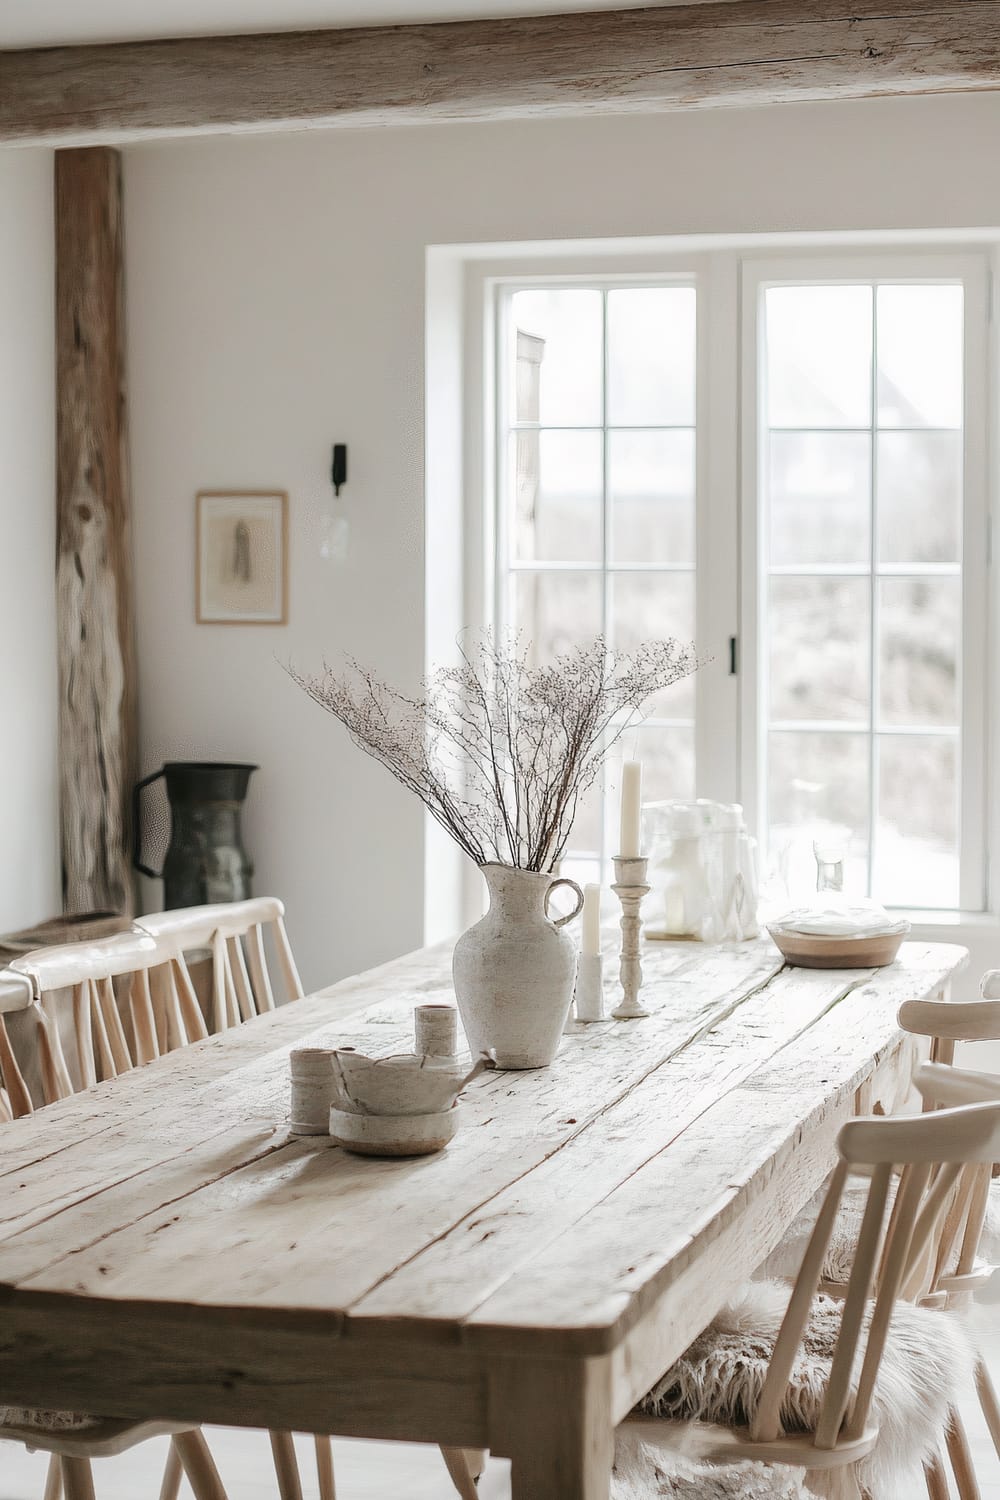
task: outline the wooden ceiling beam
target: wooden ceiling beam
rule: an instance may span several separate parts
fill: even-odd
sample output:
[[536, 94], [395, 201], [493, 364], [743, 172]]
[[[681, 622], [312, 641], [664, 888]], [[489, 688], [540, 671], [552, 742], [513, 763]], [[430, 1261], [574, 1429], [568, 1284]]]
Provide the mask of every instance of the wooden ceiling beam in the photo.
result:
[[510, 19], [145, 42], [0, 52], [0, 142], [87, 144], [202, 132], [617, 113], [913, 93], [993, 89], [1000, 86], [1000, 0], [716, 0], [707, 4]]

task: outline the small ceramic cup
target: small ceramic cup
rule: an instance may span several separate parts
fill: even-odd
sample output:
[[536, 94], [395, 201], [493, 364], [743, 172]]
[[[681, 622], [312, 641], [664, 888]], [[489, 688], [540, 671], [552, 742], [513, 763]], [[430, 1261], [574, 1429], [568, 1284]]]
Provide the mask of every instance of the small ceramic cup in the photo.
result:
[[289, 1128], [293, 1134], [324, 1134], [328, 1133], [330, 1108], [334, 1100], [335, 1080], [331, 1063], [333, 1048], [320, 1046], [300, 1046], [292, 1049], [289, 1055], [291, 1090]]
[[453, 1006], [442, 1004], [423, 1004], [415, 1007], [414, 1013], [415, 1031], [415, 1054], [425, 1056], [452, 1060], [457, 1054], [457, 1009]]

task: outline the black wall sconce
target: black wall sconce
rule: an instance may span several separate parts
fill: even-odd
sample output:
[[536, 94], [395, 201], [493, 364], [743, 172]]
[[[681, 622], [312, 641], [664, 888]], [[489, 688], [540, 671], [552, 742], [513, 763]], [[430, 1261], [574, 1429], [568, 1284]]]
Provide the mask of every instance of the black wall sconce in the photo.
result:
[[347, 446], [343, 443], [338, 443], [333, 445], [332, 458], [331, 477], [335, 495], [339, 496], [341, 486], [347, 481]]

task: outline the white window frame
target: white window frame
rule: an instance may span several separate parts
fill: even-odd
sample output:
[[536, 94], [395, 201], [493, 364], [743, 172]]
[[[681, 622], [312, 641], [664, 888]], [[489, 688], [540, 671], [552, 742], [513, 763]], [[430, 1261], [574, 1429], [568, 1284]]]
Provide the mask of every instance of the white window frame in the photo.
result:
[[[962, 877], [961, 910], [912, 912], [917, 931], [928, 939], [978, 941], [985, 932], [1000, 932], [1000, 893], [988, 862], [989, 849], [1000, 844], [1000, 810], [991, 758], [1000, 703], [1000, 605], [993, 603], [988, 536], [1000, 486], [1000, 452], [992, 410], [996, 358], [992, 287], [1000, 270], [1000, 244], [995, 234], [970, 232], [968, 237], [938, 238], [930, 249], [914, 235], [826, 235], [822, 246], [790, 236], [625, 242], [611, 251], [562, 242], [526, 247], [455, 247], [464, 275], [461, 375], [465, 400], [463, 470], [466, 498], [463, 543], [462, 618], [471, 627], [496, 623], [496, 529], [499, 521], [496, 425], [500, 344], [497, 320], [497, 288], [513, 285], [635, 284], [682, 278], [692, 280], [698, 290], [696, 446], [696, 628], [698, 641], [709, 654], [696, 678], [697, 795], [742, 802], [753, 826], [759, 811], [755, 750], [760, 727], [756, 591], [761, 567], [758, 527], [757, 427], [754, 412], [758, 384], [756, 307], [761, 285], [770, 279], [957, 278], [966, 279], [966, 508], [963, 549], [967, 596], [964, 618], [963, 726], [965, 754], [979, 741], [981, 752], [970, 769], [981, 791], [977, 808], [963, 797], [962, 853], [979, 841], [979, 882]], [[480, 881], [466, 870], [464, 917], [481, 910]], [[728, 638], [737, 639], [737, 674], [729, 675]]]
[[[765, 349], [761, 333], [764, 294], [770, 285], [867, 284], [914, 282], [961, 283], [965, 290], [962, 579], [963, 583], [960, 740], [959, 911], [978, 914], [988, 910], [986, 718], [988, 618], [987, 597], [989, 533], [988, 400], [990, 362], [988, 332], [990, 274], [989, 257], [964, 250], [954, 254], [849, 252], [835, 256], [806, 254], [778, 259], [745, 258], [742, 269], [742, 396], [741, 635], [745, 668], [741, 674], [741, 798], [752, 826], [764, 832], [766, 794], [762, 785], [766, 770], [766, 659], [762, 649], [762, 614], [767, 586], [767, 565], [761, 497], [763, 482], [760, 438]], [[870, 691], [877, 693], [877, 679], [873, 677]]]
[[[493, 550], [493, 622], [502, 633], [512, 624], [508, 616], [508, 580], [517, 573], [574, 571], [600, 577], [601, 599], [600, 630], [607, 637], [614, 579], [618, 573], [637, 572], [693, 574], [696, 618], [699, 600], [697, 519], [702, 510], [704, 443], [701, 415], [705, 397], [705, 358], [701, 313], [705, 303], [703, 266], [685, 270], [678, 267], [653, 273], [497, 278], [494, 282], [494, 311], [496, 322], [496, 411], [494, 494], [496, 499]], [[602, 328], [603, 378], [600, 428], [591, 425], [577, 430], [601, 432], [603, 461], [601, 481], [602, 553], [600, 561], [564, 564], [539, 561], [536, 567], [516, 564], [508, 530], [509, 506], [501, 499], [511, 493], [510, 447], [503, 439], [518, 427], [509, 408], [512, 381], [505, 361], [509, 358], [512, 333], [510, 303], [515, 292], [529, 289], [570, 290], [581, 287], [603, 293], [637, 287], [684, 287], [694, 290], [696, 301], [694, 448], [695, 452], [695, 554], [690, 565], [615, 563], [610, 550], [611, 507], [609, 497], [609, 432], [615, 430], [608, 417], [608, 359], [607, 302], [603, 308]], [[611, 868], [611, 818], [606, 805], [600, 849], [594, 851], [606, 876]], [[701, 714], [698, 683], [696, 679], [694, 715], [694, 764], [699, 765], [698, 724]], [[688, 728], [688, 721], [660, 716], [651, 728]], [[654, 422], [643, 426], [659, 431]]]

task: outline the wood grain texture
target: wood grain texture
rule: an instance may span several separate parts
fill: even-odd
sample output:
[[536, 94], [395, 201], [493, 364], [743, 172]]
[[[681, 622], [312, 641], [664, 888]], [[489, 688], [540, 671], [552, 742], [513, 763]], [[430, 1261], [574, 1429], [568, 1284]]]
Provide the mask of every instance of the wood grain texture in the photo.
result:
[[[556, 1464], [575, 1474], [573, 1493], [602, 1494], [607, 1424], [662, 1370], [777, 1239], [830, 1167], [836, 1134], [869, 1079], [890, 1092], [913, 1046], [895, 1024], [900, 999], [935, 996], [964, 961], [963, 949], [909, 944], [892, 970], [834, 974], [783, 970], [765, 941], [726, 950], [652, 944], [645, 956], [649, 1021], [577, 1028], [550, 1070], [485, 1076], [468, 1090], [465, 1125], [444, 1154], [411, 1162], [354, 1159], [322, 1139], [287, 1136], [288, 1049], [319, 1035], [381, 1054], [410, 1046], [414, 1004], [448, 997], [448, 950], [422, 952], [167, 1056], [35, 1118], [7, 1124], [0, 1176], [0, 1384], [11, 1400], [255, 1426], [413, 1439], [507, 1451], [521, 1467], [520, 1493], [529, 1494]], [[545, 1362], [560, 1361], [566, 1419], [537, 1441], [523, 1436], [529, 1413], [522, 1395]]]
[[12, 51], [0, 54], [0, 141], [100, 142], [213, 130], [266, 129], [626, 112], [996, 88], [1000, 82], [1000, 4], [988, 0], [857, 0], [849, 9], [837, 0], [726, 0], [722, 3], [553, 16]]
[[57, 542], [56, 583], [60, 702], [59, 747], [64, 907], [69, 910], [107, 909], [130, 914], [134, 904], [130, 852], [130, 798], [136, 773], [137, 727], [130, 500], [125, 418], [121, 165], [118, 153], [106, 147], [55, 153], [57, 452]]

